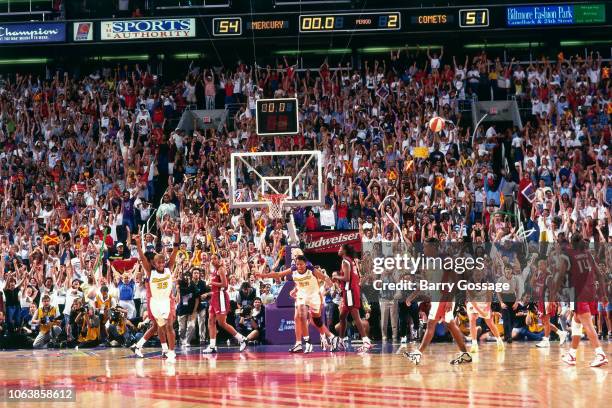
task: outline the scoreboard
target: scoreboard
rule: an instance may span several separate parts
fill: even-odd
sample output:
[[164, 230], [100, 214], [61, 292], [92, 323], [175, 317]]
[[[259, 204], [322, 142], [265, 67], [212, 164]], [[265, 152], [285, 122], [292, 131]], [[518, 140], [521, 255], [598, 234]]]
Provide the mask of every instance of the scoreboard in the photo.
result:
[[507, 4], [486, 6], [457, 6], [418, 8], [408, 8], [392, 10], [364, 10], [360, 12], [334, 12], [298, 13], [294, 12], [242, 15], [215, 16], [209, 19], [203, 18], [209, 32], [215, 38], [249, 36], [260, 37], [338, 34], [397, 33], [481, 30], [507, 30], [533, 28], [604, 26], [609, 24], [612, 5], [603, 1], [591, 3], [554, 3], [542, 1], [541, 3], [524, 4], [517, 6]]
[[299, 30], [301, 33], [322, 32], [343, 32], [362, 31], [399, 30], [401, 27], [401, 14], [398, 12], [386, 12], [382, 13], [369, 13], [365, 15], [358, 13], [330, 14], [299, 15]]
[[296, 98], [280, 98], [278, 99], [260, 99], [256, 101], [256, 131], [258, 135], [268, 136], [273, 135], [293, 135], [297, 134], [299, 130], [298, 125], [298, 102]]

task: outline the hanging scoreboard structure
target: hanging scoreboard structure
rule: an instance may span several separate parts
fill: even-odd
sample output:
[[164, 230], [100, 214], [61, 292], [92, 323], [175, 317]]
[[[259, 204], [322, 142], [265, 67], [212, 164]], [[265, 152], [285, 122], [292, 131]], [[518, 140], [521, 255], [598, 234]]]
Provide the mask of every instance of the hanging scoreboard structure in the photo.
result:
[[602, 0], [591, 3], [567, 3], [545, 2], [516, 6], [505, 4], [471, 7], [466, 5], [398, 8], [390, 10], [364, 10], [360, 12], [324, 12], [300, 13], [295, 11], [230, 15], [212, 16], [201, 20], [207, 26], [205, 32], [215, 39], [247, 38], [251, 36], [257, 39], [279, 37], [290, 38], [301, 35], [311, 37], [330, 35], [341, 35], [404, 34], [428, 32], [434, 33], [439, 32], [491, 31], [506, 32], [510, 30], [527, 30], [535, 27], [560, 29], [573, 26], [590, 27], [609, 27], [611, 21], [612, 7]]
[[256, 101], [256, 126], [257, 134], [263, 136], [286, 135], [294, 135], [299, 132], [298, 117], [298, 102], [296, 98], [281, 98], [277, 99], [260, 99]]

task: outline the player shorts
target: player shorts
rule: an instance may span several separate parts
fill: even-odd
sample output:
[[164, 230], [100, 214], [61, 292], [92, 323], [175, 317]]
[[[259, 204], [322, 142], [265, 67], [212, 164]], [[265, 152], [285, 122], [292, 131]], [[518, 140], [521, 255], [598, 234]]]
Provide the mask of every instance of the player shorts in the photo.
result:
[[612, 302], [598, 302], [598, 312], [612, 312]]
[[340, 307], [340, 313], [343, 314], [348, 313], [352, 310], [359, 310], [361, 307], [361, 296], [359, 291], [349, 289], [344, 292], [342, 300]]
[[558, 302], [538, 302], [538, 312], [543, 316], [547, 316], [551, 317], [556, 315], [557, 314], [558, 306]]
[[210, 304], [209, 311], [210, 316], [223, 315], [227, 314], [230, 310], [230, 304], [229, 297], [225, 291], [221, 291], [219, 292], [213, 293]]
[[491, 304], [488, 302], [467, 302], [467, 314], [478, 314], [481, 318], [486, 319], [491, 318]]
[[317, 294], [308, 294], [304, 296], [298, 295], [296, 299], [296, 306], [307, 306], [312, 313], [316, 314], [320, 314], [321, 312], [322, 299], [320, 294], [316, 293]]
[[454, 302], [431, 302], [431, 307], [429, 311], [428, 319], [433, 321], [436, 323], [444, 322], [447, 323], [453, 321]]
[[576, 313], [579, 315], [582, 314], [586, 313], [590, 313], [592, 315], [597, 315], [597, 302], [573, 302], [572, 309]]
[[174, 308], [172, 299], [168, 298], [169, 299], [151, 299], [149, 303], [149, 312], [152, 318], [156, 321], [157, 325], [161, 327], [165, 325], [167, 321], [173, 319], [174, 315]]

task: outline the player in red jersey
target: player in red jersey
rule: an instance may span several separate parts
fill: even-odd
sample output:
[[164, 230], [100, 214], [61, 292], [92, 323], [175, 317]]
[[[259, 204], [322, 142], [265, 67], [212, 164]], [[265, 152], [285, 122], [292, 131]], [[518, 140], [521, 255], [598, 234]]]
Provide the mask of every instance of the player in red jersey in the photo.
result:
[[[570, 365], [576, 365], [576, 352], [584, 329], [589, 340], [595, 351], [595, 358], [590, 362], [590, 367], [600, 367], [608, 363], [608, 359], [602, 348], [593, 324], [592, 315], [597, 315], [596, 300], [598, 295], [596, 285], [601, 289], [606, 287], [604, 279], [597, 267], [596, 263], [586, 247], [586, 243], [579, 234], [572, 236], [572, 247], [563, 248], [570, 261], [570, 267], [560, 274], [557, 283], [558, 288], [564, 282], [568, 273], [570, 286], [574, 291], [573, 314], [571, 331], [572, 335], [570, 350], [562, 357], [562, 361]], [[603, 301], [607, 301], [605, 292], [601, 291], [600, 297]]]
[[[340, 248], [338, 254], [342, 258], [341, 273], [334, 272], [331, 278], [341, 283], [342, 297], [342, 302], [340, 306], [340, 317], [338, 334], [340, 338], [344, 337], [346, 330], [347, 316], [348, 318], [349, 312], [362, 339], [363, 345], [358, 352], [366, 352], [373, 348], [371, 341], [366, 333], [359, 313], [361, 306], [361, 293], [359, 272], [355, 260], [355, 253], [353, 248], [347, 244], [343, 244]], [[348, 343], [348, 338], [345, 338], [342, 343], [346, 347]]]
[[217, 353], [216, 341], [217, 331], [216, 323], [217, 324], [235, 338], [239, 343], [241, 353], [246, 347], [246, 339], [239, 333], [226, 321], [230, 306], [229, 297], [226, 290], [228, 286], [228, 281], [225, 267], [223, 262], [217, 254], [213, 254], [210, 259], [211, 269], [211, 280], [210, 285], [212, 289], [212, 295], [209, 310], [209, 318], [208, 325], [210, 336], [210, 343], [208, 347], [201, 352], [205, 354]]
[[172, 295], [173, 287], [173, 277], [172, 272], [179, 246], [180, 240], [180, 233], [177, 227], [174, 232], [174, 247], [167, 264], [163, 254], [155, 254], [152, 264], [142, 251], [142, 247], [139, 236], [134, 237], [141, 263], [148, 279], [147, 288], [147, 296], [148, 312], [153, 326], [147, 332], [132, 348], [137, 355], [143, 357], [142, 348], [145, 342], [157, 331], [162, 347], [162, 356], [166, 356], [169, 362], [174, 362], [176, 357], [174, 350], [175, 344], [174, 322], [175, 316], [175, 308], [174, 299]]
[[[472, 356], [467, 352], [464, 337], [454, 320], [453, 315], [454, 304], [453, 295], [450, 291], [441, 291], [439, 300], [432, 301], [426, 330], [420, 345], [417, 350], [403, 352], [403, 354], [408, 360], [417, 365], [421, 362], [422, 354], [431, 342], [433, 338], [436, 326], [439, 322], [445, 324], [459, 348], [460, 352], [455, 358], [450, 361], [450, 364], [455, 365], [472, 362]], [[427, 267], [421, 272], [422, 278], [431, 282], [439, 282], [448, 283], [452, 281], [454, 272], [449, 272], [435, 267]], [[426, 258], [432, 258], [437, 257], [437, 248], [439, 241], [435, 238], [428, 238], [423, 247], [423, 252]], [[420, 291], [415, 291], [407, 298], [406, 303], [407, 304], [414, 300]], [[425, 295], [431, 298], [430, 294]]]
[[[555, 272], [568, 262], [567, 257], [559, 253], [556, 253], [552, 256], [550, 256], [552, 263], [555, 267], [549, 268], [549, 261], [544, 259], [539, 260], [538, 264], [538, 268], [531, 285], [534, 289], [534, 299], [538, 299], [538, 311], [541, 316], [542, 322], [544, 329], [544, 335], [541, 341], [535, 345], [539, 348], [550, 348], [549, 338], [551, 331], [555, 332], [560, 338], [560, 345], [563, 345], [567, 338], [567, 334], [565, 331], [558, 329], [555, 325], [551, 323], [550, 319], [556, 315], [560, 303], [552, 301], [545, 301], [546, 297], [551, 294], [549, 288], [551, 284], [555, 279], [555, 274], [550, 272]], [[554, 300], [551, 296], [550, 300]]]

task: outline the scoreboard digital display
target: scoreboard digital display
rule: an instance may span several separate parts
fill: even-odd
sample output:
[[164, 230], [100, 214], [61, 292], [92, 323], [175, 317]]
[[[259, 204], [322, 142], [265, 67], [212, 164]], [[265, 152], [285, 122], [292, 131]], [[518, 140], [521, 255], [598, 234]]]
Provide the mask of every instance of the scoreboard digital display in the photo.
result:
[[483, 8], [478, 9], [465, 9], [459, 10], [459, 27], [464, 28], [488, 27], [490, 23], [489, 9]]
[[207, 26], [206, 32], [220, 40], [251, 36], [258, 39], [280, 37], [288, 38], [306, 35], [314, 37], [333, 34], [344, 35], [361, 35], [373, 32], [384, 34], [400, 33], [405, 34], [425, 32], [448, 32], [499, 30], [523, 30], [535, 27], [590, 26], [610, 27], [610, 9], [604, 1], [596, 3], [522, 4], [515, 6], [511, 4], [501, 4], [482, 7], [459, 6], [453, 7], [410, 7], [403, 9], [350, 12], [299, 12], [295, 11], [247, 14], [203, 17], [200, 21]]
[[398, 11], [388, 13], [355, 13], [333, 14], [299, 15], [299, 29], [300, 33], [341, 32], [364, 31], [401, 30], [401, 15]]
[[276, 135], [293, 135], [297, 134], [299, 130], [298, 123], [298, 103], [296, 98], [282, 98], [280, 99], [261, 99], [256, 101], [256, 126], [257, 134], [265, 136]]
[[213, 36], [240, 36], [242, 33], [242, 17], [229, 17], [227, 18], [213, 18]]

